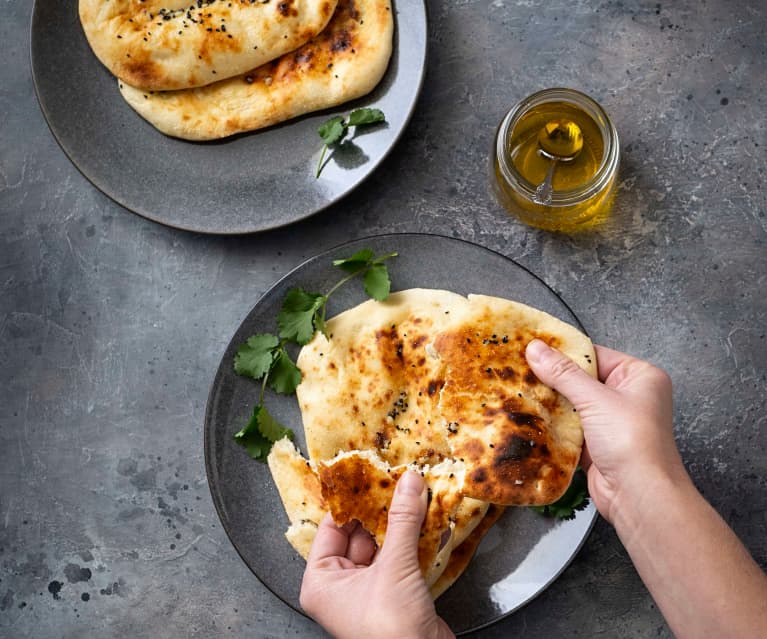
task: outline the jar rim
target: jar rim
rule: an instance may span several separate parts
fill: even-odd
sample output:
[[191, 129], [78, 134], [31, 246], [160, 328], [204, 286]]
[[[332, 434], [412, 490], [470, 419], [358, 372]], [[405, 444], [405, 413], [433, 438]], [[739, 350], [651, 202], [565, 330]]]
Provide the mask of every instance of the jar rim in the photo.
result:
[[552, 208], [572, 206], [591, 197], [600, 191], [613, 178], [619, 157], [619, 144], [618, 133], [607, 113], [594, 99], [575, 89], [560, 87], [538, 91], [520, 101], [509, 110], [499, 125], [496, 137], [496, 156], [501, 174], [517, 193], [535, 203], [536, 187], [517, 171], [506, 152], [506, 142], [518, 121], [534, 107], [551, 102], [564, 102], [580, 108], [590, 116], [599, 129], [602, 139], [604, 150], [600, 164], [592, 178], [582, 185], [574, 189], [553, 192], [551, 202], [545, 206]]

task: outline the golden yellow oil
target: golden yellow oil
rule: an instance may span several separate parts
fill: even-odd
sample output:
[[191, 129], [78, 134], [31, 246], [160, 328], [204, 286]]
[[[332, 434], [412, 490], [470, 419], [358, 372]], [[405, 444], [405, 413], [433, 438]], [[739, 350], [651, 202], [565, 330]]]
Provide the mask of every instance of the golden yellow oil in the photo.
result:
[[600, 127], [591, 116], [577, 105], [562, 101], [551, 101], [535, 105], [520, 116], [502, 144], [497, 145], [497, 152], [505, 153], [504, 164], [514, 170], [517, 182], [527, 183], [524, 188], [507, 179], [501, 166], [500, 158], [495, 157], [494, 168], [495, 191], [500, 202], [526, 224], [548, 230], [571, 232], [592, 229], [606, 221], [613, 202], [617, 168], [596, 192], [592, 191], [585, 197], [560, 198], [548, 205], [538, 204], [530, 194], [544, 181], [553, 161], [539, 153], [538, 133], [551, 121], [568, 120], [578, 125], [583, 135], [583, 147], [575, 159], [568, 162], [557, 162], [552, 179], [552, 187], [555, 196], [587, 189], [602, 167], [605, 153], [604, 126]]
[[552, 188], [556, 191], [566, 191], [585, 186], [596, 174], [604, 155], [604, 145], [599, 128], [590, 116], [574, 105], [562, 102], [552, 102], [543, 104], [533, 108], [521, 117], [506, 145], [506, 150], [511, 161], [519, 174], [534, 186], [540, 184], [544, 179], [552, 161], [539, 153], [538, 134], [550, 121], [567, 120], [577, 124], [583, 135], [583, 148], [574, 160], [566, 162], [558, 162], [552, 180]]

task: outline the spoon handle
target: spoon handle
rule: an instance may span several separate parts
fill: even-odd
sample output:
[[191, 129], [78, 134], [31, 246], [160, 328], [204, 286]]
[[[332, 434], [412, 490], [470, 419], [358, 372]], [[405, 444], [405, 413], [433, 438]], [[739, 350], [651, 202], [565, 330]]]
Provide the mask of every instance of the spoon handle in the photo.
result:
[[557, 158], [552, 158], [548, 171], [543, 181], [536, 189], [533, 200], [538, 204], [545, 205], [550, 205], [552, 198], [552, 181], [557, 162]]

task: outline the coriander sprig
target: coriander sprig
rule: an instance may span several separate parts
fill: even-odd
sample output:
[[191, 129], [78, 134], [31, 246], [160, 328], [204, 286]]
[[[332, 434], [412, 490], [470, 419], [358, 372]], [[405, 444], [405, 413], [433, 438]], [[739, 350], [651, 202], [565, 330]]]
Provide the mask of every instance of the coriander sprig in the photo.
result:
[[388, 297], [391, 285], [386, 260], [396, 257], [398, 253], [390, 253], [377, 256], [371, 249], [362, 249], [348, 258], [333, 260], [332, 265], [347, 273], [325, 293], [310, 293], [301, 288], [292, 288], [287, 291], [277, 317], [278, 334], [263, 333], [251, 336], [238, 349], [234, 359], [234, 369], [237, 374], [261, 381], [259, 400], [248, 423], [234, 437], [235, 441], [246, 449], [249, 455], [255, 459], [265, 461], [273, 443], [286, 436], [293, 438], [293, 432], [282, 425], [269, 414], [264, 405], [266, 385], [276, 392], [287, 395], [293, 394], [301, 380], [301, 373], [285, 347], [289, 344], [304, 345], [311, 341], [317, 331], [326, 334], [325, 317], [328, 298], [341, 287], [356, 277], [362, 276], [366, 294], [379, 302]]
[[324, 122], [318, 129], [318, 133], [324, 143], [318, 163], [315, 177], [318, 179], [322, 170], [325, 156], [327, 151], [330, 146], [339, 142], [345, 137], [348, 131], [349, 127], [353, 126], [357, 127], [386, 121], [384, 114], [380, 109], [364, 107], [352, 110], [347, 120], [340, 116], [335, 116]]

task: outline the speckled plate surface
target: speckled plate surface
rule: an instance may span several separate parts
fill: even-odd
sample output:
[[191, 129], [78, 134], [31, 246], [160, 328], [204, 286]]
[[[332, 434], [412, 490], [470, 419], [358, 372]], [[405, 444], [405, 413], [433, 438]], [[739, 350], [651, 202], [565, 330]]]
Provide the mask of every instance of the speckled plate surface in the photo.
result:
[[[393, 54], [385, 76], [372, 94], [336, 108], [311, 114], [271, 128], [214, 142], [194, 143], [166, 137], [135, 113], [119, 94], [116, 80], [90, 50], [79, 21], [76, 1], [35, 0], [31, 30], [32, 73], [39, 102], [52, 133], [75, 166], [103, 193], [133, 212], [168, 226], [205, 233], [234, 234], [257, 232], [283, 226], [319, 212], [358, 186], [386, 157], [406, 128], [420, 91], [425, 67], [427, 35], [424, 0], [393, 0], [395, 30]], [[314, 173], [322, 144], [316, 128], [331, 115], [344, 114], [360, 105], [381, 108], [388, 119], [386, 125], [377, 125], [340, 146], [317, 180]]]
[[[512, 260], [480, 246], [456, 239], [424, 234], [395, 234], [357, 240], [307, 260], [274, 285], [255, 305], [235, 333], [223, 357], [209, 395], [204, 426], [206, 467], [212, 496], [223, 526], [242, 558], [264, 585], [291, 607], [300, 611], [298, 596], [304, 563], [283, 536], [289, 523], [267, 466], [249, 458], [232, 437], [248, 421], [260, 389], [256, 382], [235, 375], [232, 362], [238, 346], [254, 333], [276, 332], [276, 317], [286, 290], [299, 285], [308, 291], [325, 291], [339, 279], [339, 271], [330, 264], [333, 258], [346, 257], [367, 246], [379, 254], [396, 250], [400, 256], [388, 262], [393, 291], [417, 287], [449, 289], [461, 294], [477, 293], [501, 296], [532, 305], [582, 328], [581, 324], [564, 302], [539, 278]], [[456, 633], [463, 633], [489, 625], [522, 606], [544, 590], [570, 562], [586, 538], [597, 516], [592, 505], [569, 521], [553, 521], [525, 508], [509, 508], [484, 538], [470, 566], [458, 581], [437, 600], [437, 608]], [[296, 398], [267, 394], [266, 404], [278, 420], [295, 431], [297, 446], [307, 454]], [[359, 281], [340, 289], [327, 304], [329, 317], [366, 299]]]

